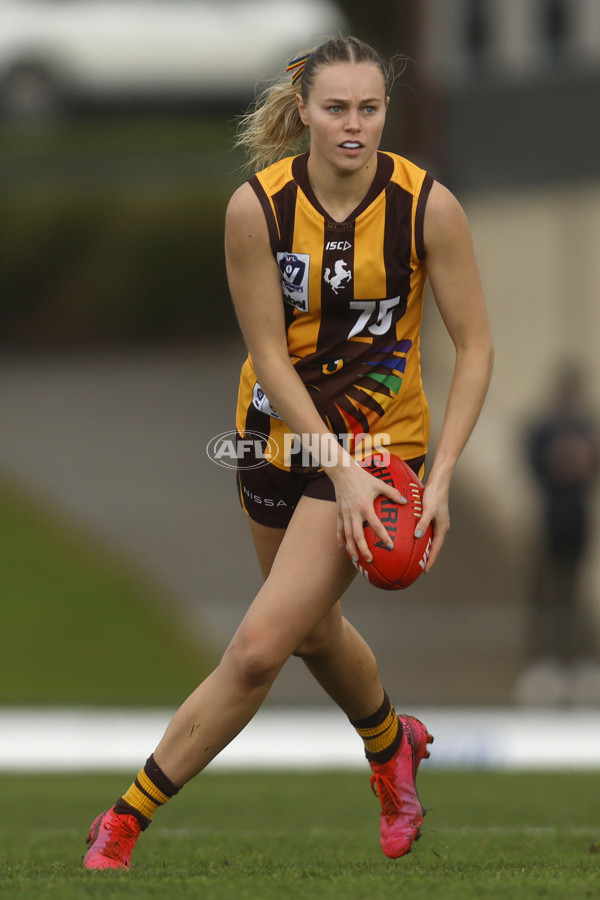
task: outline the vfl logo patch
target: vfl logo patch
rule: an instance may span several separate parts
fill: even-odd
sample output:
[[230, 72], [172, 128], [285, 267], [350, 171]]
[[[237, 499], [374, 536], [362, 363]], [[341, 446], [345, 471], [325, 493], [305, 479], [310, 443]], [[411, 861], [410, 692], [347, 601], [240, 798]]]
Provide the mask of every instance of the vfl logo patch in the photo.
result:
[[272, 407], [268, 398], [258, 383], [256, 382], [253, 389], [253, 395], [252, 402], [254, 407], [258, 410], [276, 419], [281, 419], [281, 418]]
[[276, 257], [280, 270], [283, 295], [286, 302], [298, 309], [305, 312], [309, 310], [308, 286], [310, 262], [310, 255], [302, 253], [297, 254], [278, 252]]

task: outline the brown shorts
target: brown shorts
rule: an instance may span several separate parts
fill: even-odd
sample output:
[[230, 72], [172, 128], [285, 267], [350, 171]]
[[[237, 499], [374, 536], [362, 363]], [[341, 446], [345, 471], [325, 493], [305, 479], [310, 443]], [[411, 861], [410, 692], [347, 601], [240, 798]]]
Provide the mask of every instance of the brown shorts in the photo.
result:
[[[322, 469], [313, 469], [297, 472], [281, 469], [271, 464], [256, 467], [238, 466], [237, 479], [239, 498], [243, 508], [253, 520], [266, 526], [278, 528], [286, 528], [299, 500], [303, 495], [317, 499], [335, 502], [335, 490], [332, 482]], [[408, 465], [418, 474], [422, 469], [425, 457], [407, 461]]]

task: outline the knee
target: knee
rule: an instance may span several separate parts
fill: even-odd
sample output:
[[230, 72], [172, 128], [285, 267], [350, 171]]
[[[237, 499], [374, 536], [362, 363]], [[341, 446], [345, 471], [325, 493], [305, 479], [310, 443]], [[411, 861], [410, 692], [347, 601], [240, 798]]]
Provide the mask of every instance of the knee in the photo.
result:
[[285, 661], [277, 651], [276, 647], [268, 642], [246, 636], [242, 638], [234, 638], [223, 658], [222, 662], [230, 671], [235, 681], [245, 689], [250, 690], [272, 684]]

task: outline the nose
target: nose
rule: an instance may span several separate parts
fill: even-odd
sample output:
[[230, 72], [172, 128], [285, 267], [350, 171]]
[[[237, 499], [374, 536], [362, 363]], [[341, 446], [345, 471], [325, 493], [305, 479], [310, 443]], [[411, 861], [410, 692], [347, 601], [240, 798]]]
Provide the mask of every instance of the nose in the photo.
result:
[[345, 129], [354, 132], [360, 130], [360, 123], [358, 113], [358, 111], [353, 109], [349, 109], [346, 117], [345, 124]]

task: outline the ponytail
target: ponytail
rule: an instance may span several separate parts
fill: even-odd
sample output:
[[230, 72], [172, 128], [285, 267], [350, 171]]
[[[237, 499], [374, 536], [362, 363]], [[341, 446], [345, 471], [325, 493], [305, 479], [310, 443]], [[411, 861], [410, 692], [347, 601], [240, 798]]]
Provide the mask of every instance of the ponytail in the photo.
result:
[[280, 78], [268, 87], [258, 96], [250, 110], [238, 120], [236, 147], [243, 147], [248, 155], [247, 167], [257, 170], [269, 165], [284, 156], [301, 152], [308, 139], [308, 130], [300, 118], [296, 97], [300, 93], [306, 103], [317, 70], [327, 65], [338, 63], [372, 63], [381, 70], [388, 94], [395, 77], [393, 66], [395, 60], [388, 66], [371, 46], [353, 37], [331, 39], [316, 47], [291, 62], [284, 77]]
[[299, 88], [287, 75], [268, 87], [258, 96], [252, 108], [239, 119], [235, 147], [244, 147], [247, 157], [247, 167], [258, 170], [289, 154], [299, 152], [306, 140], [308, 130], [301, 120], [296, 99]]

